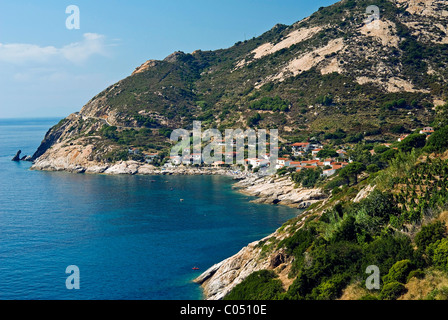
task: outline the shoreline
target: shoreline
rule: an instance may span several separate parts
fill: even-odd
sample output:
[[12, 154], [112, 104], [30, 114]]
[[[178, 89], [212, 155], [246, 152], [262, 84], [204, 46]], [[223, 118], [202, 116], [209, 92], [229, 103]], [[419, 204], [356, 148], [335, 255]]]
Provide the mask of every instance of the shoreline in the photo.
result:
[[[305, 213], [307, 208], [314, 203], [328, 198], [319, 188], [311, 189], [297, 188], [289, 176], [259, 176], [258, 174], [229, 169], [178, 167], [162, 169], [146, 164], [142, 164], [135, 161], [122, 161], [109, 166], [102, 164], [96, 164], [89, 166], [72, 165], [68, 167], [61, 163], [57, 166], [47, 161], [38, 161], [31, 166], [30, 170], [47, 171], [62, 171], [76, 173], [115, 175], [136, 175], [145, 176], [176, 175], [218, 175], [233, 178], [232, 187], [235, 191], [256, 198], [249, 202], [276, 205], [284, 205], [298, 210], [296, 223], [301, 224], [307, 215], [300, 219], [301, 215]], [[284, 253], [275, 251], [266, 256], [263, 250], [263, 244], [270, 241], [276, 241], [286, 236], [287, 232], [280, 227], [262, 239], [250, 243], [235, 254], [213, 265], [191, 281], [200, 286], [202, 293], [202, 300], [222, 300], [235, 286], [243, 281], [248, 276], [254, 272], [275, 267], [281, 267], [285, 273], [284, 278], [288, 278], [286, 274], [290, 267], [290, 261], [285, 257]], [[273, 265], [273, 261], [282, 261], [281, 266]]]

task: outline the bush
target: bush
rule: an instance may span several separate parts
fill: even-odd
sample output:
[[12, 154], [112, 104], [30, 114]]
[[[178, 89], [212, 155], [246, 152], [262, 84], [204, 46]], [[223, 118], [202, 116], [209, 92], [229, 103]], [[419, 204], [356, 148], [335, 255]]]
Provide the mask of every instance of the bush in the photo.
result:
[[448, 126], [446, 126], [434, 132], [428, 139], [427, 144], [424, 150], [424, 151], [431, 152], [437, 152], [441, 153], [448, 149]]
[[397, 262], [390, 268], [389, 273], [385, 276], [383, 278], [383, 283], [385, 284], [396, 281], [396, 282], [405, 283], [409, 274], [414, 267], [410, 260], [403, 260]]
[[378, 189], [374, 189], [369, 196], [360, 203], [361, 208], [365, 209], [368, 215], [373, 217], [377, 217], [385, 221], [389, 221], [390, 216], [397, 216], [401, 213], [394, 200], [392, 195], [388, 193], [379, 191]]
[[380, 269], [381, 274], [387, 274], [392, 266], [398, 261], [407, 259], [411, 260], [414, 255], [414, 250], [409, 237], [402, 235], [395, 235], [386, 234], [376, 239], [367, 245], [364, 250], [364, 258], [363, 269], [364, 271], [368, 265], [377, 265]]
[[380, 294], [380, 299], [385, 300], [395, 300], [402, 295], [407, 292], [407, 290], [403, 284], [395, 281], [393, 282], [387, 283], [383, 288]]
[[274, 300], [278, 298], [284, 291], [281, 281], [277, 279], [277, 275], [272, 271], [264, 270], [260, 270], [262, 271], [255, 272], [250, 275], [244, 280], [240, 284], [236, 285], [233, 289], [223, 300]]
[[425, 277], [425, 273], [422, 270], [418, 269], [410, 272], [406, 280], [406, 282], [408, 282], [414, 277], [418, 279], [423, 279]]
[[439, 241], [438, 240], [438, 244], [434, 251], [433, 262], [435, 266], [445, 271], [448, 271], [448, 239], [445, 238]]
[[415, 243], [419, 249], [424, 251], [429, 245], [438, 241], [442, 239], [446, 236], [446, 227], [444, 223], [438, 221], [428, 225], [422, 226], [421, 230], [417, 234], [414, 239]]
[[312, 291], [310, 298], [314, 300], [330, 300], [335, 299], [341, 296], [343, 290], [347, 285], [350, 279], [348, 275], [343, 274], [339, 274], [332, 277], [328, 280], [324, 281]]
[[380, 169], [378, 165], [376, 164], [371, 164], [366, 167], [366, 171], [369, 173], [375, 173], [379, 171]]
[[283, 100], [278, 96], [277, 96], [273, 98], [271, 97], [264, 97], [260, 100], [256, 101], [249, 105], [249, 108], [255, 110], [263, 110], [280, 111], [284, 112], [289, 110], [290, 101]]
[[415, 134], [410, 135], [402, 141], [401, 142], [398, 147], [399, 149], [400, 150], [404, 152], [409, 152], [413, 150], [411, 149], [419, 149], [424, 147], [426, 143], [426, 135], [425, 135], [417, 133]]

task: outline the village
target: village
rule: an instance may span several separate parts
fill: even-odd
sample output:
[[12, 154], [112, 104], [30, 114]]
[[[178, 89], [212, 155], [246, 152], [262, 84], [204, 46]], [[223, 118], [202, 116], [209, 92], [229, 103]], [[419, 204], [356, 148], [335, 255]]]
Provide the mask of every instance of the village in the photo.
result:
[[[137, 156], [146, 163], [150, 164], [159, 165], [164, 169], [172, 169], [178, 167], [204, 167], [218, 169], [229, 168], [243, 172], [257, 172], [264, 169], [269, 168], [274, 165], [276, 170], [285, 169], [291, 172], [299, 172], [303, 170], [312, 170], [319, 169], [321, 172], [321, 176], [329, 177], [334, 175], [341, 169], [349, 165], [353, 161], [348, 154], [352, 146], [348, 145], [342, 148], [335, 150], [331, 149], [330, 145], [316, 141], [290, 143], [282, 144], [276, 147], [279, 155], [275, 160], [275, 163], [271, 163], [272, 160], [269, 153], [255, 157], [248, 157], [248, 149], [239, 149], [245, 155], [243, 164], [236, 164], [235, 158], [239, 155], [237, 151], [224, 152], [226, 145], [224, 140], [216, 141], [217, 149], [224, 149], [221, 151], [216, 151], [217, 155], [221, 155], [222, 160], [207, 164], [202, 153], [190, 153], [181, 157], [180, 155], [166, 157], [163, 162], [158, 152], [152, 152], [141, 151], [137, 148], [131, 147], [128, 151], [129, 155]], [[435, 131], [432, 127], [426, 127], [415, 131], [428, 137]], [[400, 135], [396, 142], [400, 142], [407, 138], [410, 134]], [[384, 147], [396, 149], [392, 143], [382, 143]], [[234, 150], [237, 142], [233, 139], [229, 145]], [[371, 149], [371, 154], [374, 155], [375, 151]], [[268, 150], [270, 143], [266, 143]]]

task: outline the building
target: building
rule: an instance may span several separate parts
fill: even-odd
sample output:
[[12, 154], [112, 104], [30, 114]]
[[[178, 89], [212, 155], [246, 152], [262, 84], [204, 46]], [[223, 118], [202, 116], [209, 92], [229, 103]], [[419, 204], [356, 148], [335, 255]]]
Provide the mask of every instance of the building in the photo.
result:
[[422, 131], [421, 129], [419, 133], [421, 134], [432, 135], [430, 134], [434, 133], [434, 129], [431, 127], [426, 127], [422, 129]]
[[154, 153], [142, 152], [143, 156], [144, 154], [145, 162], [150, 163], [152, 163], [154, 160], [158, 155], [158, 153]]
[[180, 165], [182, 162], [182, 157], [178, 156], [172, 156], [174, 157], [169, 157], [171, 164], [176, 165]]
[[347, 152], [345, 150], [341, 149], [337, 150], [336, 153], [340, 156], [338, 157], [346, 158], [347, 156]]
[[[291, 145], [294, 156], [299, 156], [298, 152], [305, 152], [309, 151], [311, 147], [310, 143], [295, 143]], [[301, 153], [300, 156], [302, 155]]]
[[323, 149], [315, 149], [313, 150], [312, 151], [312, 156], [315, 158], [317, 158], [317, 154]]

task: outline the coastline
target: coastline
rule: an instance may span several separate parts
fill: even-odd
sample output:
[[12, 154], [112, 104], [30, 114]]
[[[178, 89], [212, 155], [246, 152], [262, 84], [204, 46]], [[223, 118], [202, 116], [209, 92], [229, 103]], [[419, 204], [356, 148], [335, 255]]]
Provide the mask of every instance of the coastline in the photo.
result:
[[[295, 230], [303, 224], [308, 214], [302, 213], [311, 205], [327, 198], [321, 189], [295, 188], [295, 184], [288, 175], [284, 176], [261, 176], [257, 174], [226, 169], [185, 167], [181, 166], [163, 169], [133, 161], [122, 161], [109, 165], [90, 162], [88, 166], [71, 164], [67, 166], [67, 162], [61, 160], [57, 161], [51, 161], [44, 159], [38, 159], [30, 169], [45, 171], [63, 171], [75, 173], [116, 175], [192, 175], [218, 175], [231, 177], [235, 181], [231, 187], [236, 191], [249, 196], [256, 197], [250, 202], [277, 205], [285, 205], [298, 210], [297, 218], [287, 227], [283, 226], [264, 238], [249, 244], [234, 255], [210, 267], [192, 282], [201, 286], [204, 300], [222, 300], [235, 286], [243, 281], [248, 276], [254, 272], [265, 269], [281, 269], [280, 274], [285, 284], [289, 281], [287, 275], [289, 271], [292, 258], [287, 256], [282, 250], [275, 250], [273, 244], [288, 236], [288, 229]], [[272, 248], [266, 252], [266, 246]]]

